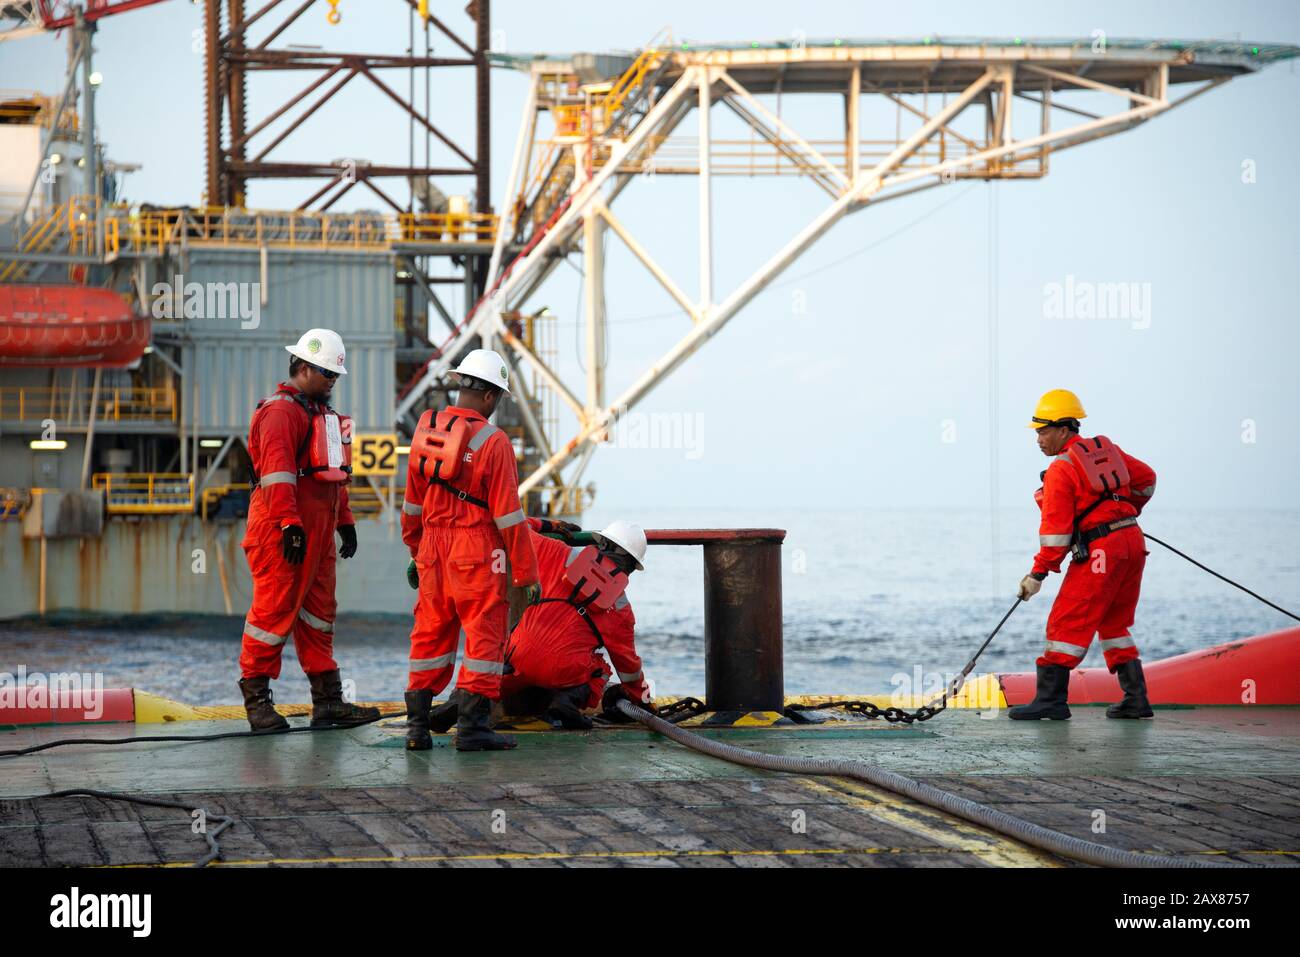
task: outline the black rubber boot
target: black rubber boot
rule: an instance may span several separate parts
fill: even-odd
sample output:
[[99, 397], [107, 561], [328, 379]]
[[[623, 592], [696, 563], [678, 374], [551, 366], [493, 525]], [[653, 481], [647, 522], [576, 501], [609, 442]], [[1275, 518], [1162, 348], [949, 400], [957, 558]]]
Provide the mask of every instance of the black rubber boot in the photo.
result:
[[513, 738], [495, 733], [490, 727], [491, 701], [483, 695], [463, 693], [459, 705], [455, 746], [458, 751], [509, 750], [517, 746]]
[[428, 726], [431, 731], [442, 734], [447, 732], [457, 723], [459, 716], [459, 708], [463, 693], [458, 689], [450, 693], [446, 702], [431, 710], [429, 717]]
[[557, 690], [552, 697], [542, 717], [556, 729], [589, 730], [593, 727], [593, 721], [582, 712], [589, 695], [590, 688], [586, 684]]
[[378, 719], [380, 714], [377, 708], [356, 706], [343, 700], [341, 676], [338, 670], [308, 675], [313, 705], [310, 727], [347, 727]]
[[1141, 719], [1153, 717], [1154, 713], [1148, 699], [1143, 669], [1139, 659], [1134, 659], [1119, 666], [1115, 672], [1124, 695], [1122, 701], [1107, 708], [1107, 718]]
[[1067, 703], [1070, 677], [1070, 669], [1058, 664], [1038, 665], [1037, 672], [1037, 685], [1035, 699], [1030, 703], [1010, 708], [1009, 717], [1015, 720], [1037, 720], [1041, 719], [1062, 720], [1068, 719], [1072, 716]]
[[280, 731], [290, 728], [287, 720], [275, 710], [269, 677], [256, 676], [240, 680], [239, 684], [251, 730], [256, 733]]
[[434, 694], [429, 690], [405, 691], [405, 701], [407, 712], [407, 724], [406, 749], [414, 751], [431, 750], [433, 745], [429, 730], [430, 720], [430, 710]]

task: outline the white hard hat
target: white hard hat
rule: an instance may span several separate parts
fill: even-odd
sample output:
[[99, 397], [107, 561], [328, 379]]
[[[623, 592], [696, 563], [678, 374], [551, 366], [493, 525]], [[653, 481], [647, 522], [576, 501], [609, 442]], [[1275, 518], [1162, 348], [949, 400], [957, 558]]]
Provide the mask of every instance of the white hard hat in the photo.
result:
[[284, 347], [290, 354], [315, 366], [342, 374], [347, 374], [344, 367], [345, 349], [341, 337], [331, 329], [315, 328], [305, 332], [296, 344]]
[[458, 374], [470, 376], [483, 381], [510, 394], [506, 361], [494, 350], [477, 349], [469, 352], [454, 371]]
[[632, 556], [639, 570], [644, 570], [643, 562], [647, 548], [647, 539], [645, 533], [641, 527], [633, 523], [621, 520], [617, 520], [612, 522], [595, 535], [597, 540], [604, 539], [620, 547]]

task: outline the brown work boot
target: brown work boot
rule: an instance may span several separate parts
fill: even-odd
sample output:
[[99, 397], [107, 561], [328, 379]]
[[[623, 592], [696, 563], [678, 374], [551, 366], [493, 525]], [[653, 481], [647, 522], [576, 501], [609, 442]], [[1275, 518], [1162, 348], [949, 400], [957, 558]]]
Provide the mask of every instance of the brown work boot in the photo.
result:
[[308, 676], [313, 704], [310, 727], [346, 727], [367, 723], [378, 719], [381, 715], [377, 708], [357, 706], [344, 701], [342, 695], [342, 683], [338, 669]]
[[251, 730], [256, 733], [271, 732], [287, 730], [290, 726], [286, 719], [275, 710], [270, 685], [271, 678], [265, 676], [256, 676], [239, 680], [239, 684]]

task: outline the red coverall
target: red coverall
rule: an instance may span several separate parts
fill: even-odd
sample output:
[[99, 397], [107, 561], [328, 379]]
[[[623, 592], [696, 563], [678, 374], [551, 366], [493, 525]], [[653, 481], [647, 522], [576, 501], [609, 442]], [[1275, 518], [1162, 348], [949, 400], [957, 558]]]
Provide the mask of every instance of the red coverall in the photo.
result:
[[[594, 632], [570, 603], [549, 601], [526, 609], [507, 645], [506, 657], [514, 671], [502, 680], [502, 695], [511, 695], [531, 686], [557, 690], [586, 684], [590, 688], [586, 708], [597, 707], [612, 670], [599, 651]], [[636, 701], [647, 701], [649, 691], [634, 643], [635, 618], [625, 593], [608, 609], [602, 610], [590, 605], [587, 609], [630, 699]], [[574, 586], [564, 576], [565, 567], [583, 548], [567, 545], [533, 532], [532, 538], [537, 560], [543, 598], [566, 598]], [[530, 526], [540, 526], [536, 519], [529, 519]]]
[[[499, 699], [507, 628], [506, 557], [514, 586], [525, 586], [537, 582], [536, 563], [518, 493], [517, 464], [512, 444], [506, 434], [475, 412], [454, 406], [439, 411], [436, 426], [444, 430], [454, 415], [469, 422], [470, 434], [461, 466], [452, 484], [455, 488], [489, 504], [486, 510], [420, 475], [418, 456], [410, 455], [402, 522], [403, 539], [417, 563], [419, 584], [411, 641], [408, 689], [441, 692], [450, 681], [461, 628], [467, 639], [456, 687], [495, 700]], [[432, 410], [423, 413], [416, 430], [429, 427]]]
[[[1056, 664], [1073, 669], [1082, 661], [1095, 634], [1099, 633], [1105, 660], [1110, 671], [1140, 656], [1128, 628], [1133, 624], [1147, 552], [1140, 527], [1133, 525], [1118, 530], [1091, 543], [1089, 560], [1070, 564], [1049, 616], [1046, 628], [1046, 648], [1037, 665]], [[1045, 472], [1041, 503], [1040, 548], [1034, 560], [1032, 572], [1059, 571], [1063, 559], [1071, 552], [1069, 546], [1076, 517], [1100, 497], [1066, 451], [1082, 438], [1074, 434]], [[1130, 485], [1119, 490], [1120, 502], [1109, 498], [1088, 513], [1079, 530], [1086, 531], [1096, 525], [1138, 515], [1154, 493], [1157, 475], [1148, 465], [1120, 450], [1129, 472]]]
[[[338, 669], [332, 653], [335, 615], [336, 526], [356, 524], [349, 508], [346, 483], [325, 482], [297, 473], [310, 465], [307, 443], [312, 418], [293, 396], [301, 394], [296, 387], [282, 382], [274, 396], [264, 400], [251, 419], [248, 448], [259, 483], [252, 493], [243, 546], [252, 573], [253, 598], [244, 626], [240, 663], [243, 678], [280, 675], [282, 645], [292, 634], [301, 666], [309, 676]], [[306, 537], [306, 556], [301, 564], [291, 565], [283, 558], [281, 529], [292, 524], [303, 527]], [[326, 411], [324, 404], [311, 403], [320, 412]]]

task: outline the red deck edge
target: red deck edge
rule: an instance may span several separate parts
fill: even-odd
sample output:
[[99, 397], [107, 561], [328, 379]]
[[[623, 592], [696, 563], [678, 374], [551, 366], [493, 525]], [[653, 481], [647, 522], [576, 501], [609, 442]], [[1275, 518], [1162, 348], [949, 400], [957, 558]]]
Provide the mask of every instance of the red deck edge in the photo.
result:
[[[1300, 627], [1246, 638], [1167, 658], [1142, 662], [1152, 704], [1221, 705], [1300, 705]], [[1072, 704], [1111, 703], [1122, 698], [1116, 677], [1104, 668], [1078, 669], [1072, 675], [1068, 700]], [[1034, 673], [1018, 673], [997, 675], [1008, 705], [1027, 703], [1034, 698], [1036, 678]]]
[[135, 718], [134, 693], [132, 688], [102, 689], [81, 694], [66, 690], [52, 692], [45, 686], [0, 686], [0, 725], [72, 724], [89, 723], [134, 722]]

